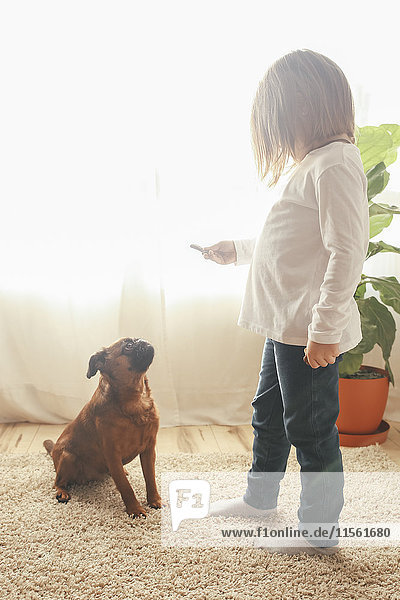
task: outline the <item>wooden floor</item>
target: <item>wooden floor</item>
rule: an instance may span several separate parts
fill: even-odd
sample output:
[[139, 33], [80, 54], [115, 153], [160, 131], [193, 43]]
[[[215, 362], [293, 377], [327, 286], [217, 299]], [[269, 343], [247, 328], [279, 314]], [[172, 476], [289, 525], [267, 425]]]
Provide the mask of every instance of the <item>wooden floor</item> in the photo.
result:
[[[157, 439], [157, 454], [186, 452], [205, 454], [210, 453], [251, 452], [252, 448], [253, 436], [251, 425], [228, 426], [218, 425], [203, 425], [199, 426], [185, 426], [165, 428], [160, 428]], [[0, 453], [30, 453], [45, 452], [42, 444], [43, 440], [49, 438], [55, 441], [64, 429], [66, 424], [57, 425], [22, 423], [0, 424]], [[387, 440], [381, 447], [393, 461], [400, 465], [400, 422], [389, 421], [391, 426]]]

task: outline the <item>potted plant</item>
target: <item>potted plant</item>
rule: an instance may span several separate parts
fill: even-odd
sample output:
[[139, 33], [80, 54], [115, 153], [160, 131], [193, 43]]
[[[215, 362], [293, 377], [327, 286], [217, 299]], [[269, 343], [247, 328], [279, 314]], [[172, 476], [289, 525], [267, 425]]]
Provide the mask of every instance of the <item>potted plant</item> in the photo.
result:
[[[400, 284], [396, 277], [375, 277], [362, 274], [354, 295], [360, 314], [362, 333], [362, 339], [358, 345], [343, 355], [343, 359], [339, 364], [339, 399], [340, 409], [337, 423], [341, 445], [361, 446], [386, 440], [389, 425], [382, 420], [388, 397], [389, 381], [394, 385], [394, 379], [389, 360], [396, 330], [395, 322], [388, 306], [400, 314]], [[389, 174], [386, 168], [397, 160], [397, 149], [400, 144], [400, 124], [383, 124], [377, 127], [371, 126], [357, 128], [356, 144], [360, 151], [361, 157], [368, 182], [368, 200], [370, 220], [370, 238], [376, 237], [382, 230], [390, 225], [394, 214], [400, 214], [400, 209], [396, 206], [390, 206], [373, 200], [388, 184]], [[374, 348], [375, 344], [380, 345], [385, 363], [385, 369], [362, 365], [363, 356]], [[369, 241], [366, 260], [380, 252], [389, 252], [400, 253], [400, 248], [381, 241]], [[374, 296], [366, 297], [367, 283], [371, 284], [374, 290], [379, 292], [379, 300]]]

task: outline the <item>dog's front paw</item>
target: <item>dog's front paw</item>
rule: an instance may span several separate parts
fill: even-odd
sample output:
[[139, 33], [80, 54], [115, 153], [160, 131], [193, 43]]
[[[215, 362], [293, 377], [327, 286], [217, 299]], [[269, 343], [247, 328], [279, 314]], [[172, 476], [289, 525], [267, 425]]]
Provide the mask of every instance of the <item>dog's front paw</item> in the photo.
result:
[[131, 509], [127, 510], [127, 511], [129, 518], [134, 519], [137, 517], [142, 517], [146, 518], [147, 514], [145, 509], [140, 505], [137, 505], [137, 506]]
[[58, 490], [58, 492], [56, 496], [56, 499], [61, 503], [67, 503], [71, 498], [70, 494], [65, 490]]
[[159, 509], [166, 506], [166, 504], [162, 502], [162, 500], [160, 496], [156, 496], [153, 498], [148, 498], [147, 501], [150, 507], [157, 509]]

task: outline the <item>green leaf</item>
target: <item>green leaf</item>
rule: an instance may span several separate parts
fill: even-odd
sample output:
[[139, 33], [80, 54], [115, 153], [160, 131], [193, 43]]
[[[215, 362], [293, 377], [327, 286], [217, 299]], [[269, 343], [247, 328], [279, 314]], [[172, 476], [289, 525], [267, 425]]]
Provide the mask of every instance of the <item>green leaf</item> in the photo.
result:
[[352, 350], [345, 353], [342, 360], [339, 364], [339, 378], [347, 375], [351, 375], [357, 372], [362, 364], [363, 360], [363, 353], [355, 353], [354, 354]]
[[[359, 283], [357, 287], [354, 296], [355, 300], [356, 299], [365, 297], [366, 289], [366, 285], [365, 283]], [[363, 278], [363, 274], [361, 277]]]
[[351, 351], [354, 354], [365, 354], [371, 351], [377, 343], [382, 349], [382, 354], [385, 361], [385, 367], [389, 373], [389, 378], [394, 386], [394, 380], [389, 361], [391, 350], [394, 342], [396, 331], [396, 327], [394, 319], [391, 313], [385, 305], [381, 303], [373, 296], [356, 300], [360, 314], [362, 333], [363, 338], [356, 348]]
[[376, 254], [380, 252], [391, 252], [400, 254], [400, 248], [386, 243], [381, 240], [377, 242], [369, 242], [368, 250], [366, 258], [367, 259]]
[[390, 132], [392, 139], [392, 143], [395, 148], [399, 147], [400, 145], [400, 125], [396, 124], [383, 124], [379, 126], [385, 129], [385, 130]]
[[393, 214], [378, 214], [370, 216], [369, 220], [370, 224], [370, 230], [369, 237], [372, 238], [378, 234], [382, 232], [382, 230], [389, 226], [393, 218]]
[[392, 276], [388, 277], [378, 277], [368, 276], [367, 283], [371, 283], [372, 287], [379, 292], [380, 298], [385, 305], [390, 306], [398, 313], [400, 314], [400, 285], [396, 277]]
[[368, 200], [370, 200], [378, 194], [381, 193], [386, 186], [389, 180], [390, 176], [386, 169], [385, 162], [380, 162], [374, 167], [369, 170], [366, 174], [368, 182]]
[[384, 162], [385, 162], [385, 165], [388, 166], [393, 163], [397, 160], [397, 150], [393, 148], [392, 148], [387, 151]]
[[361, 128], [360, 129], [360, 135], [358, 141], [358, 148], [359, 148], [365, 172], [367, 171], [379, 163], [383, 161], [387, 167], [386, 158], [389, 150], [393, 149], [393, 144], [391, 134], [384, 127], [366, 126]]
[[382, 214], [400, 214], [400, 209], [398, 206], [394, 205], [389, 205], [381, 203], [374, 202], [370, 202], [369, 205], [369, 213], [371, 217], [371, 215]]

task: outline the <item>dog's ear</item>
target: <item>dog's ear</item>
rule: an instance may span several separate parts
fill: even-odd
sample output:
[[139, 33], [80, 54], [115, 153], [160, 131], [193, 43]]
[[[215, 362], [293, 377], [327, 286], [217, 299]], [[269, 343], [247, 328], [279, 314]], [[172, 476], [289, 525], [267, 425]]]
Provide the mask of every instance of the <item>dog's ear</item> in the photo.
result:
[[92, 377], [96, 374], [98, 370], [101, 371], [104, 366], [105, 362], [105, 350], [102, 350], [91, 356], [89, 363], [87, 374], [87, 378], [91, 378]]

